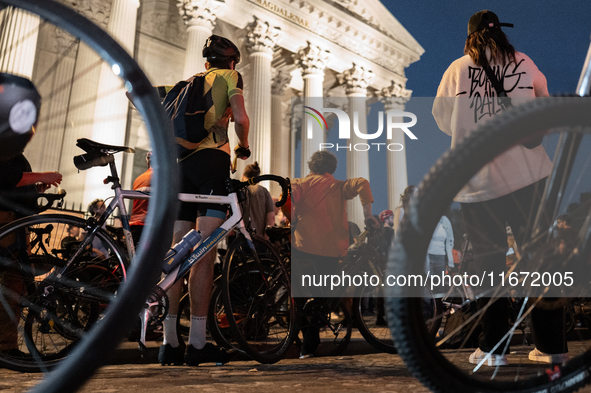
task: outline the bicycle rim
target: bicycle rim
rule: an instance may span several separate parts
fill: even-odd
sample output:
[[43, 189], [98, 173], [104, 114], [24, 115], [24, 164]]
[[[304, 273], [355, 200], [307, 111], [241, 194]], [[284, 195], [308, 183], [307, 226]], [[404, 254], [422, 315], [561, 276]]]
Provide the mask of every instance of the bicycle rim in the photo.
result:
[[[43, 103], [36, 136], [30, 144], [42, 144], [47, 151], [58, 149], [56, 142], [67, 140], [61, 153], [63, 160], [71, 166], [72, 155], [79, 153], [74, 146], [78, 132], [70, 133], [68, 127], [91, 127], [101, 120], [94, 117], [94, 108], [99, 107], [98, 99], [107, 104], [114, 102], [107, 92], [97, 91], [96, 96], [88, 92], [87, 78], [106, 73], [117, 80], [116, 91], [122, 94], [121, 87], [131, 94], [136, 111], [131, 118], [139, 119], [145, 126], [153, 148], [153, 165], [152, 192], [142, 243], [139, 248], [127, 281], [117, 292], [117, 297], [100, 323], [92, 325], [73, 351], [50, 376], [33, 390], [40, 392], [62, 392], [75, 390], [106, 360], [119, 342], [118, 338], [129, 331], [144, 301], [160, 273], [160, 262], [171, 242], [165, 237], [171, 234], [176, 204], [176, 174], [174, 170], [174, 146], [172, 131], [153, 87], [136, 63], [119, 44], [103, 30], [74, 10], [51, 0], [7, 0], [1, 2], [4, 16], [30, 14], [38, 16], [31, 31], [25, 34], [25, 40], [15, 40], [7, 50], [20, 50], [19, 46], [29, 42], [28, 38], [38, 37], [36, 48], [35, 67], [32, 79], [41, 94]], [[78, 117], [75, 122], [69, 121], [68, 116], [77, 111], [89, 111], [91, 115]], [[123, 119], [103, 119], [105, 125], [107, 120], [127, 121]], [[76, 182], [74, 187], [68, 191], [75, 194]], [[73, 94], [77, 88], [81, 95]], [[82, 62], [81, 51], [86, 56]]]
[[295, 331], [295, 310], [290, 288], [289, 275], [282, 261], [272, 245], [260, 238], [254, 238], [253, 241], [260, 263], [257, 262], [245, 239], [240, 238], [232, 243], [226, 255], [222, 284], [226, 318], [235, 339], [243, 350], [254, 359], [262, 363], [275, 363], [284, 356], [292, 342]]
[[[319, 343], [314, 353], [314, 356], [339, 356], [345, 351], [351, 339], [353, 327], [353, 320], [350, 309], [352, 305], [350, 299], [326, 298], [324, 299], [309, 300], [303, 307], [302, 311], [306, 320], [307, 325], [313, 329], [318, 331]], [[300, 334], [300, 341], [305, 345], [304, 334], [303, 330]], [[311, 335], [310, 333], [306, 332], [306, 336]], [[316, 335], [316, 331], [312, 334]]]
[[[572, 144], [572, 136], [588, 137], [591, 120], [588, 116], [589, 99], [564, 97], [545, 100], [538, 100], [516, 107], [507, 113], [495, 117], [463, 141], [458, 147], [444, 155], [421, 184], [417, 198], [412, 202], [410, 211], [403, 220], [401, 236], [395, 241], [388, 263], [387, 273], [391, 276], [425, 275], [424, 263], [427, 247], [440, 217], [444, 214], [454, 215], [452, 200], [477, 171], [502, 153], [533, 135], [552, 130], [545, 143], [547, 149], [559, 151], [560, 144], [567, 146], [566, 152], [573, 159], [572, 172], [559, 167], [560, 156], [555, 154], [552, 171], [546, 183], [547, 187], [539, 211], [529, 207], [538, 205], [533, 198], [528, 205], [516, 199], [524, 234], [520, 245], [521, 257], [514, 261], [507, 260], [508, 268], [506, 275], [524, 270], [544, 272], [556, 255], [564, 255], [560, 261], [572, 261], [573, 251], [560, 251], [552, 234], [556, 231], [554, 224], [556, 217], [567, 209], [577, 208], [573, 203], [589, 186], [583, 184], [590, 168], [589, 155], [576, 154], [578, 145], [585, 152], [586, 138]], [[470, 391], [489, 392], [531, 392], [549, 390], [559, 392], [575, 391], [587, 382], [591, 360], [589, 336], [583, 329], [575, 329], [574, 334], [568, 337], [569, 361], [554, 365], [529, 360], [529, 353], [535, 346], [525, 346], [527, 335], [533, 333], [527, 329], [520, 335], [521, 323], [541, 310], [560, 310], [562, 302], [544, 301], [544, 293], [532, 292], [528, 289], [520, 290], [521, 280], [509, 290], [499, 281], [491, 291], [480, 295], [480, 309], [453, 331], [446, 331], [432, 340], [427, 331], [420, 298], [399, 287], [387, 286], [387, 309], [390, 327], [400, 354], [413, 374], [430, 389], [439, 392]], [[470, 326], [486, 315], [483, 309], [496, 306], [503, 316], [512, 314], [510, 330], [495, 345], [507, 357], [509, 364], [503, 367], [469, 364], [468, 357], [475, 350], [469, 343], [474, 333]], [[517, 298], [523, 293], [536, 293], [529, 303], [522, 303], [513, 311], [504, 309], [503, 302], [492, 302], [488, 297]], [[588, 226], [589, 206], [581, 202], [580, 225], [584, 228]], [[464, 335], [459, 348], [446, 350], [444, 346], [460, 333]], [[548, 195], [560, 188], [565, 197], [552, 200]], [[575, 247], [584, 252], [586, 245], [585, 237], [581, 237]], [[536, 190], [532, 192], [537, 201], [542, 194]], [[516, 238], [522, 233], [512, 228]], [[475, 255], [476, 261], [487, 256]], [[475, 298], [467, 298], [468, 303], [475, 302]], [[505, 234], [505, 221], [501, 229]], [[515, 302], [506, 300], [509, 306]]]
[[385, 307], [383, 293], [375, 288], [365, 287], [361, 287], [359, 291], [357, 292], [353, 301], [352, 312], [352, 317], [357, 328], [366, 341], [380, 351], [393, 354], [397, 352], [393, 341], [392, 336], [386, 322]]
[[219, 280], [218, 285], [215, 285], [213, 290], [208, 312], [207, 324], [209, 333], [216, 343], [221, 347], [229, 349], [240, 349], [240, 345], [234, 340], [230, 326], [226, 314], [223, 298], [221, 280]]

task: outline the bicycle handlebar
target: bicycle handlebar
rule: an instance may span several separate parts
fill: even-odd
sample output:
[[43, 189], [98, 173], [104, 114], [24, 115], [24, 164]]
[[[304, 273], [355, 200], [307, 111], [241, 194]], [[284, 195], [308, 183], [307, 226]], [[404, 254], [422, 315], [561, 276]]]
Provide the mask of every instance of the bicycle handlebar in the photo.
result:
[[280, 207], [286, 203], [288, 195], [290, 191], [290, 182], [289, 178], [285, 178], [277, 175], [267, 174], [268, 175], [263, 175], [252, 178], [245, 182], [243, 182], [245, 186], [248, 185], [253, 185], [259, 183], [259, 182], [268, 180], [278, 182], [282, 189], [282, 196], [280, 200], [275, 203], [276, 207]]
[[[61, 189], [59, 193], [41, 193], [37, 195], [39, 213], [46, 210], [52, 207], [53, 203], [57, 200], [63, 200], [63, 199], [66, 195], [66, 191]], [[47, 200], [47, 203], [43, 204], [39, 203], [40, 198]], [[61, 206], [61, 201], [59, 206], [60, 208]]]

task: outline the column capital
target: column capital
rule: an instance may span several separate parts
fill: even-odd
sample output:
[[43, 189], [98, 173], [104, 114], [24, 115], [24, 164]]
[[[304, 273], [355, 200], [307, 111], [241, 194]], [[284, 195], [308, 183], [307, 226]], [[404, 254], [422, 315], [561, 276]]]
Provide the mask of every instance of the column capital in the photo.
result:
[[272, 95], [283, 95], [285, 91], [286, 87], [287, 87], [291, 80], [291, 75], [283, 70], [279, 70], [272, 78], [272, 86], [271, 84]]
[[282, 36], [282, 32], [279, 26], [270, 26], [269, 22], [265, 22], [254, 16], [254, 21], [248, 24], [246, 28], [246, 36], [245, 45], [250, 54], [261, 52], [269, 54], [272, 54], [274, 46], [278, 43]]
[[353, 62], [353, 66], [349, 69], [343, 72], [343, 77], [346, 89], [346, 95], [355, 94], [366, 94], [369, 84], [373, 78], [373, 72]]
[[68, 0], [66, 4], [70, 6], [78, 12], [101, 27], [106, 28], [107, 26], [111, 9], [111, 2], [106, 2], [99, 0]]
[[55, 27], [54, 34], [55, 32], [55, 38], [53, 47], [55, 51], [55, 53], [64, 55], [75, 58], [76, 54], [76, 50], [71, 50], [74, 43], [75, 45], [76, 38], [61, 28]]
[[319, 74], [323, 75], [326, 67], [331, 57], [330, 52], [310, 43], [311, 42], [307, 41], [307, 46], [298, 50], [298, 52], [292, 56], [297, 67], [302, 71], [302, 75], [313, 74]]
[[196, 26], [204, 27], [210, 30], [214, 28], [218, 14], [222, 11], [225, 4], [225, 0], [177, 0], [177, 5], [180, 14], [184, 22], [187, 27]]
[[391, 108], [398, 107], [403, 107], [410, 98], [412, 91], [405, 88], [402, 85], [392, 81], [391, 82], [390, 86], [381, 89], [378, 95], [382, 97], [385, 107]]

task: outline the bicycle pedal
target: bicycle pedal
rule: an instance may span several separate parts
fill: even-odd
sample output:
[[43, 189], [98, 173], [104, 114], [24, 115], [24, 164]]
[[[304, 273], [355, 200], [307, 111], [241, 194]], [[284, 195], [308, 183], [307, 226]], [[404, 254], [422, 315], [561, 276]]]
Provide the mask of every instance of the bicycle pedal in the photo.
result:
[[145, 344], [138, 340], [138, 348], [140, 352], [140, 355], [142, 359], [147, 355], [147, 348], [145, 345]]

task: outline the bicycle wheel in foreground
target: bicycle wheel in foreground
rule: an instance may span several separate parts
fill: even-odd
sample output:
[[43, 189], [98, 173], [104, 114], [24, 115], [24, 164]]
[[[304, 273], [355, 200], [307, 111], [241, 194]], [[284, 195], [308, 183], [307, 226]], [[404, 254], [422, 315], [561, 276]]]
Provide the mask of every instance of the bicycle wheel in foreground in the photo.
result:
[[252, 250], [243, 236], [239, 236], [230, 246], [226, 255], [222, 280], [222, 294], [224, 301], [225, 318], [230, 327], [234, 338], [245, 352], [254, 359], [262, 363], [274, 363], [282, 359], [292, 342], [295, 334], [295, 307], [291, 294], [289, 274], [275, 248], [265, 240], [255, 237], [253, 241], [256, 252]]
[[[44, 167], [44, 163], [34, 163], [42, 155], [28, 155], [32, 165], [41, 169], [67, 171], [74, 189], [85, 183], [85, 179], [75, 180], [76, 174], [71, 162], [76, 140], [84, 130], [105, 136], [114, 122], [120, 122], [130, 118], [146, 127], [153, 149], [153, 166], [152, 191], [143, 239], [129, 273], [127, 282], [118, 287], [116, 295], [99, 323], [89, 323], [103, 312], [100, 307], [88, 307], [77, 301], [67, 306], [67, 315], [75, 324], [61, 327], [54, 322], [63, 316], [61, 308], [68, 297], [49, 305], [56, 309], [53, 315], [45, 313], [46, 308], [34, 310], [29, 318], [28, 304], [17, 303], [13, 310], [8, 294], [12, 292], [11, 287], [28, 284], [33, 288], [46, 285], [45, 279], [35, 273], [34, 283], [19, 276], [10, 278], [10, 287], [2, 284], [0, 308], [7, 319], [24, 318], [24, 331], [32, 335], [40, 330], [45, 337], [59, 330], [58, 336], [69, 340], [80, 333], [82, 337], [72, 352], [60, 364], [34, 391], [43, 393], [73, 391], [83, 384], [96, 368], [103, 364], [118, 344], [120, 338], [130, 330], [148, 294], [160, 273], [160, 262], [171, 243], [167, 235], [171, 234], [177, 191], [172, 131], [155, 90], [135, 61], [107, 33], [74, 10], [52, 0], [0, 0], [3, 36], [11, 40], [2, 45], [0, 59], [13, 59], [17, 54], [23, 58], [36, 59], [31, 78], [42, 96], [42, 105], [36, 134], [28, 148], [41, 144], [43, 156], [52, 162], [51, 167]], [[121, 101], [124, 108], [129, 107], [124, 91], [129, 93], [137, 110], [132, 116], [94, 116], [98, 109]], [[62, 286], [76, 288], [79, 281], [92, 281], [97, 275], [97, 269], [89, 268], [71, 281], [67, 275], [53, 276]], [[104, 176], [98, 172], [96, 176], [100, 188]], [[104, 76], [107, 81], [99, 87], [99, 79]], [[68, 195], [74, 195], [76, 191], [71, 188]], [[56, 156], [61, 165], [55, 164]]]
[[[505, 114], [497, 116], [473, 133], [454, 149], [443, 156], [422, 182], [417, 196], [403, 220], [401, 237], [394, 244], [387, 270], [388, 280], [398, 280], [395, 286], [390, 282], [387, 288], [387, 305], [388, 321], [399, 352], [411, 372], [425, 385], [436, 392], [568, 392], [576, 390], [588, 382], [591, 368], [591, 338], [584, 327], [577, 327], [566, 336], [570, 360], [556, 358], [556, 365], [530, 360], [532, 324], [521, 331], [522, 322], [545, 315], [555, 316], [534, 324], [538, 336], [552, 323], [560, 325], [563, 309], [571, 297], [589, 296], [589, 241], [590, 203], [589, 199], [591, 159], [589, 155], [591, 118], [588, 114], [591, 103], [588, 98], [563, 97], [540, 99], [513, 108]], [[480, 308], [464, 306], [465, 317], [451, 329], [446, 328], [433, 339], [428, 335], [422, 310], [420, 294], [401, 282], [405, 279], [426, 277], [424, 265], [427, 248], [440, 217], [445, 213], [457, 227], [463, 225], [453, 199], [484, 164], [503, 158], [502, 153], [510, 148], [525, 149], [520, 144], [530, 136], [549, 131], [542, 145], [553, 159], [552, 172], [531, 195], [531, 200], [515, 200], [517, 208], [515, 214], [526, 224], [519, 228], [511, 228], [517, 242], [516, 251], [520, 254], [516, 262], [507, 260], [507, 270], [491, 277], [486, 272], [468, 275], [468, 282], [456, 280], [456, 286], [468, 284], [475, 297], [457, 300], [477, 304]], [[469, 363], [468, 359], [478, 341], [476, 325], [488, 307], [495, 307], [499, 315], [509, 315], [510, 329], [506, 335], [501, 332], [499, 341], [490, 345], [506, 356], [509, 364], [502, 366]], [[565, 212], [571, 214], [574, 231], [567, 239], [555, 225], [556, 217]], [[533, 173], [541, 168], [539, 163], [526, 161], [525, 165]], [[492, 288], [483, 293], [482, 288], [491, 285], [483, 279], [492, 280]], [[529, 300], [522, 302], [508, 302], [509, 298]], [[506, 222], [498, 222], [504, 234]], [[502, 309], [516, 303], [512, 311]], [[504, 258], [506, 250], [496, 251]], [[464, 228], [458, 233], [469, 232], [471, 228]], [[476, 262], [485, 255], [474, 255]], [[550, 338], [560, 342], [563, 336]], [[490, 298], [501, 298], [496, 303]]]

